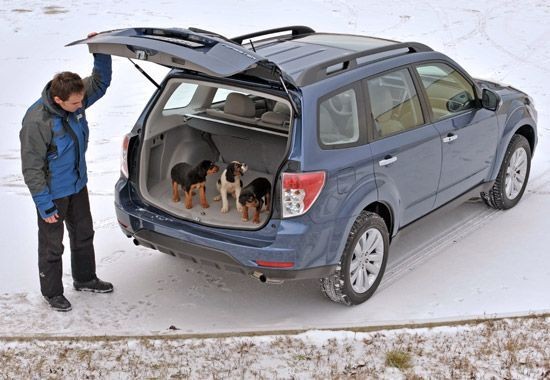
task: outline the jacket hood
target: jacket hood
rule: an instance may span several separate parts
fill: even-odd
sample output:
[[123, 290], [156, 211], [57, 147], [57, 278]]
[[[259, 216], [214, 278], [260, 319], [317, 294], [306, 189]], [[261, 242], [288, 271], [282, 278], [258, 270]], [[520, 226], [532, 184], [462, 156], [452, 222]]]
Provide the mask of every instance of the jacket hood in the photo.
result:
[[50, 92], [51, 81], [46, 84], [46, 85], [42, 91], [41, 98], [41, 99], [46, 109], [51, 113], [57, 115], [61, 117], [65, 117], [67, 116], [67, 112], [60, 107], [55, 103], [51, 97]]

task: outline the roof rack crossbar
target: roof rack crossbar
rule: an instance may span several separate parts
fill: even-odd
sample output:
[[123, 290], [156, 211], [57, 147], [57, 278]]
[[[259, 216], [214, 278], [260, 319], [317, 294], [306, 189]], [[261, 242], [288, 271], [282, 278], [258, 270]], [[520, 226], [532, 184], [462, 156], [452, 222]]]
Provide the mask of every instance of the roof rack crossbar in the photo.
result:
[[296, 37], [296, 36], [308, 34], [315, 33], [315, 31], [307, 26], [302, 26], [299, 25], [295, 26], [289, 26], [277, 28], [269, 29], [252, 33], [231, 38], [231, 40], [241, 45], [244, 40], [248, 40], [254, 38], [282, 32], [291, 32], [292, 37]]
[[431, 48], [423, 44], [415, 42], [404, 42], [402, 43], [396, 43], [365, 50], [332, 59], [307, 68], [296, 82], [303, 86], [309, 84], [316, 82], [324, 76], [330, 75], [332, 73], [327, 72], [327, 69], [336, 65], [342, 64], [344, 69], [348, 70], [358, 66], [357, 59], [364, 57], [375, 55], [380, 53], [389, 52], [396, 50], [407, 49], [409, 53], [418, 52], [423, 52], [434, 51]]

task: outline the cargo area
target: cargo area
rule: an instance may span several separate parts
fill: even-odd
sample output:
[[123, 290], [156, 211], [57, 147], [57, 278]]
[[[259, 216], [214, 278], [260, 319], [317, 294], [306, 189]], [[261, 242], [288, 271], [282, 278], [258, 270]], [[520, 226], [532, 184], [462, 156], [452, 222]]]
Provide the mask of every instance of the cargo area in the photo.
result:
[[[237, 161], [247, 164], [248, 169], [241, 178], [244, 187], [257, 177], [266, 177], [274, 187], [277, 171], [286, 155], [291, 115], [289, 106], [283, 99], [271, 98], [254, 94], [247, 94], [233, 90], [215, 88], [204, 85], [193, 84], [194, 93], [185, 95], [191, 100], [185, 107], [168, 107], [175, 93], [180, 86], [175, 84], [168, 86], [164, 94], [153, 108], [147, 122], [145, 137], [141, 150], [140, 169], [140, 191], [147, 202], [177, 217], [213, 226], [247, 229], [255, 229], [264, 224], [271, 214], [263, 208], [260, 217], [260, 224], [251, 223], [254, 210], [249, 210], [249, 221], [243, 222], [236, 206], [236, 199], [228, 195], [229, 213], [221, 213], [222, 202], [213, 200], [219, 194], [216, 183], [229, 163]], [[206, 176], [206, 197], [210, 207], [204, 208], [200, 206], [198, 190], [193, 197], [193, 208], [185, 209], [183, 191], [179, 187], [180, 201], [176, 203], [172, 199], [171, 169], [175, 164], [184, 162], [194, 166], [203, 160], [211, 160], [219, 166], [219, 172]]]

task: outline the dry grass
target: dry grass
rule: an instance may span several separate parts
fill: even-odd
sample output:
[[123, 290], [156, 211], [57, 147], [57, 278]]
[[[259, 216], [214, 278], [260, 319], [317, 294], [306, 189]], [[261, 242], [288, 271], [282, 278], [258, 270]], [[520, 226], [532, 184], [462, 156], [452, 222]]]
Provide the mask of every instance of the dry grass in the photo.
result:
[[403, 370], [407, 370], [412, 367], [411, 360], [411, 355], [407, 352], [402, 351], [398, 350], [393, 350], [386, 353], [386, 357], [385, 364], [388, 367], [393, 367], [403, 371]]
[[488, 322], [465, 326], [397, 330], [366, 333], [334, 332], [312, 332], [294, 336], [283, 336], [200, 339], [161, 338], [91, 339], [56, 339], [26, 340], [0, 339], [0, 379], [27, 378], [62, 379], [67, 378], [110, 379], [156, 378], [171, 379], [325, 379], [404, 378], [408, 379], [431, 378], [491, 378], [514, 379], [550, 379], [550, 337], [548, 333], [549, 317], [539, 317]]

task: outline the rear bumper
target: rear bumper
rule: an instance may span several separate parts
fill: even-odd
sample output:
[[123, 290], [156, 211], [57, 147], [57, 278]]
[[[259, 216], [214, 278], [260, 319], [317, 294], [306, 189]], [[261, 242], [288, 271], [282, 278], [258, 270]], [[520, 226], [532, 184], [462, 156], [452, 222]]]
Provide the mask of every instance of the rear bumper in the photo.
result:
[[143, 246], [184, 259], [207, 266], [215, 267], [220, 270], [225, 270], [242, 274], [255, 276], [259, 279], [262, 274], [265, 282], [318, 278], [326, 277], [335, 271], [336, 266], [325, 266], [307, 269], [295, 270], [290, 270], [274, 269], [263, 267], [250, 267], [244, 266], [226, 252], [216, 249], [187, 242], [149, 230], [141, 230], [132, 235], [136, 242]]
[[[163, 214], [139, 201], [131, 186], [129, 197], [127, 183], [120, 181], [115, 192], [115, 208], [119, 225], [126, 236], [133, 238], [135, 243], [175, 256], [208, 266], [243, 274], [252, 275], [262, 280], [278, 282], [285, 280], [323, 278], [335, 272], [337, 263], [328, 261], [329, 253], [337, 250], [336, 246], [339, 240], [334, 238], [334, 221], [321, 224], [313, 223], [306, 215], [301, 221], [298, 217], [290, 220], [272, 220], [260, 230], [237, 230], [209, 227]], [[276, 263], [294, 263], [291, 267], [279, 268], [267, 265], [258, 265], [258, 262]]]

